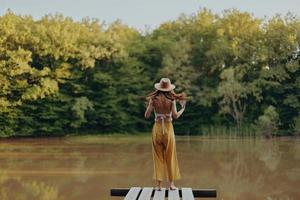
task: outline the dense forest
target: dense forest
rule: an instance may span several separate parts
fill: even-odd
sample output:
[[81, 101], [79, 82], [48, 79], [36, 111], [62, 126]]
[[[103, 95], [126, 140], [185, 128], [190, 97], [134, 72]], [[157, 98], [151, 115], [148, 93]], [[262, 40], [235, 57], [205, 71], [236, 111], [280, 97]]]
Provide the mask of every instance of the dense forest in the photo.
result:
[[181, 119], [174, 121], [175, 131], [179, 134], [203, 134], [208, 131], [220, 131], [237, 130], [236, 134], [243, 134], [247, 131], [252, 131], [256, 134], [273, 135], [300, 135], [300, 19], [290, 13], [262, 19], [234, 9], [226, 10], [221, 14], [216, 14], [207, 9], [202, 9], [191, 15], [181, 15], [176, 20], [163, 23], [154, 30], [142, 32], [128, 26], [119, 21], [107, 25], [96, 19], [85, 18], [79, 22], [60, 14], [46, 15], [38, 20], [30, 16], [24, 16], [8, 11], [0, 17], [0, 137], [21, 136], [58, 136], [72, 133], [83, 134], [128, 133], [149, 132], [154, 121], [143, 119], [146, 104], [144, 96], [153, 91], [153, 84], [159, 81], [161, 77], [169, 77], [176, 86], [175, 92], [186, 92], [189, 98], [186, 110]]

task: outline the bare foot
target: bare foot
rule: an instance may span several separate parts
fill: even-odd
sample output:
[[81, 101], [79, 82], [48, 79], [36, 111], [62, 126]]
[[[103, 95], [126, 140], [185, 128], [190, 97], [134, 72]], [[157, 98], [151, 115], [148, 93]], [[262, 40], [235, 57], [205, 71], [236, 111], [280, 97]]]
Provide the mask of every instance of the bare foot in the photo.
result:
[[170, 190], [176, 190], [177, 188], [178, 187], [172, 186], [170, 186]]
[[161, 191], [162, 187], [162, 181], [157, 181], [157, 183], [155, 187], [155, 190]]
[[161, 187], [159, 186], [155, 186], [155, 190], [157, 191], [161, 191]]
[[172, 190], [176, 190], [178, 188], [174, 185], [173, 180], [171, 183], [170, 181], [169, 189]]

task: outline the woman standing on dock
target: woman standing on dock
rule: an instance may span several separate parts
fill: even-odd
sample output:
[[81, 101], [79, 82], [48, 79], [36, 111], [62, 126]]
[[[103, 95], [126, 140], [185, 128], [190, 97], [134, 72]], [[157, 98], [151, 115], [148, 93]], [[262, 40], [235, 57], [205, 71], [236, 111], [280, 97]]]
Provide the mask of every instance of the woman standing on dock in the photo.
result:
[[[173, 90], [175, 87], [168, 78], [162, 78], [158, 84], [157, 82], [154, 86], [156, 90], [153, 92], [147, 95], [148, 105], [144, 116], [148, 119], [151, 115], [152, 111], [154, 111], [155, 117], [155, 122], [152, 129], [152, 149], [154, 169], [153, 174], [153, 179], [157, 181], [156, 189], [161, 190], [162, 186], [162, 182], [166, 177], [169, 182], [169, 189], [173, 190], [177, 189], [174, 184], [174, 180], [177, 180], [181, 178], [177, 157], [176, 148], [175, 136], [172, 121], [172, 117], [176, 119], [180, 117], [183, 112], [184, 112], [186, 103], [186, 97], [184, 94], [178, 95]], [[176, 103], [178, 99], [181, 106], [181, 110], [177, 112]]]

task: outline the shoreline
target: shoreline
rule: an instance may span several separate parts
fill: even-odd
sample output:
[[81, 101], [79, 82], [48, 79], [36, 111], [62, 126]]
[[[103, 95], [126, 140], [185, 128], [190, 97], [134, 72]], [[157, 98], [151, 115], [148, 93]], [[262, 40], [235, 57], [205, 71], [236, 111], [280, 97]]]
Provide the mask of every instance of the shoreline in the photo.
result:
[[[7, 137], [0, 137], [0, 141], [7, 141], [11, 140], [12, 141], [25, 140], [46, 139], [56, 140], [67, 139], [75, 139], [79, 138], [82, 139], [86, 138], [87, 139], [92, 138], [96, 139], [97, 138], [119, 138], [117, 139], [126, 138], [146, 138], [151, 137], [151, 133], [146, 132], [148, 133], [120, 133], [92, 134], [68, 134], [60, 136], [55, 135], [39, 136], [21, 136], [19, 135]], [[282, 139], [289, 138], [300, 139], [300, 136], [296, 135], [275, 135], [271, 138], [267, 138], [263, 136], [256, 136], [234, 135], [224, 135], [220, 134], [212, 135], [203, 135], [197, 134], [193, 135], [189, 134], [184, 135], [175, 133], [175, 137], [178, 138], [194, 137], [210, 139], [242, 139], [246, 139], [250, 138], [257, 139], [261, 138], [262, 139], [266, 139], [270, 140], [278, 138]]]

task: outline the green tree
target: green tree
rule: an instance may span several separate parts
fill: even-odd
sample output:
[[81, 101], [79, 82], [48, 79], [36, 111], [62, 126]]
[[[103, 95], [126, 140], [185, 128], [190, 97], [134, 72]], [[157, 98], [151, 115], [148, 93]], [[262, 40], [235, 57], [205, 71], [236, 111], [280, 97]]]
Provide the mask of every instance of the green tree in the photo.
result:
[[264, 111], [263, 115], [260, 116], [256, 122], [257, 129], [262, 133], [262, 135], [269, 138], [270, 137], [277, 134], [278, 129], [279, 117], [278, 113], [276, 111], [275, 107], [274, 107], [270, 105]]

